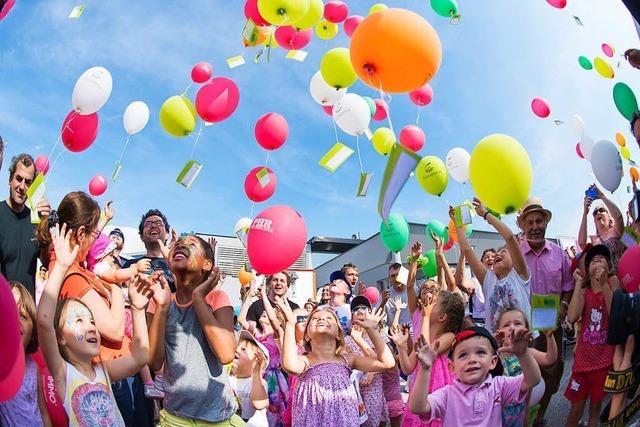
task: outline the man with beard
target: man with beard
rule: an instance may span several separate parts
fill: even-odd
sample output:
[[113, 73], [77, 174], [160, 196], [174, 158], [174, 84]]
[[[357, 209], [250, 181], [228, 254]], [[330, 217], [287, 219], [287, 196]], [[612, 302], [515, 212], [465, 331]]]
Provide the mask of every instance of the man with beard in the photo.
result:
[[[291, 275], [285, 271], [283, 271], [266, 277], [267, 297], [275, 307], [276, 306], [275, 297], [278, 296], [284, 298], [286, 298], [291, 281]], [[254, 302], [250, 306], [247, 313], [247, 321], [251, 323], [255, 327], [262, 331], [259, 320], [265, 310], [264, 304], [261, 297]], [[288, 299], [286, 299], [292, 311], [298, 309], [299, 307], [296, 303]]]

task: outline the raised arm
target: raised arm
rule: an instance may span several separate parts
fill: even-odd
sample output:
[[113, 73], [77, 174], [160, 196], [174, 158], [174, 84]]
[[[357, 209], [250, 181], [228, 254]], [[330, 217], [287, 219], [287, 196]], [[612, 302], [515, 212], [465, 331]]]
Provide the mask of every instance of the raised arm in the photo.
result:
[[531, 351], [528, 347], [528, 343], [532, 333], [525, 329], [513, 331], [512, 330], [508, 345], [503, 347], [498, 350], [499, 352], [510, 353], [516, 355], [519, 361], [522, 371], [523, 377], [523, 381], [520, 389], [521, 393], [527, 392], [537, 385], [541, 380], [541, 373], [538, 364], [534, 358]]
[[579, 269], [576, 269], [573, 275], [575, 284], [574, 291], [571, 298], [568, 309], [567, 314], [567, 320], [572, 324], [579, 320], [581, 316], [584, 307], [585, 299], [585, 290], [583, 287], [583, 281], [582, 274]]
[[408, 329], [408, 327], [397, 325], [399, 326], [392, 327], [390, 338], [395, 344], [398, 350], [398, 357], [402, 371], [406, 375], [411, 374], [414, 370], [418, 359], [415, 356], [415, 352], [409, 354], [410, 339]]
[[[487, 269], [476, 255], [470, 245], [468, 241], [464, 227], [456, 227], [456, 232], [458, 239], [458, 243], [462, 252], [469, 261], [470, 268], [475, 277], [476, 277], [482, 286], [487, 272]], [[454, 219], [454, 212], [453, 207], [450, 206], [449, 213], [450, 218]]]
[[259, 410], [267, 408], [269, 404], [269, 399], [263, 383], [262, 374], [263, 357], [260, 352], [254, 356], [252, 368], [252, 381], [250, 395], [251, 402], [254, 409]]
[[427, 342], [425, 338], [421, 335], [416, 342], [416, 352], [418, 361], [420, 365], [414, 384], [414, 390], [424, 390], [424, 392], [416, 393], [411, 393], [409, 397], [409, 404], [411, 412], [415, 414], [427, 416], [431, 415], [431, 408], [428, 399], [430, 380], [430, 375], [433, 364], [437, 357], [437, 349], [432, 349]]
[[[441, 269], [446, 286], [446, 290], [453, 292], [456, 288], [455, 287], [455, 279], [450, 267], [447, 262], [445, 256], [443, 246], [443, 241], [431, 231], [430, 232], [431, 236], [435, 243], [436, 249], [436, 260], [439, 271], [439, 276]], [[441, 287], [443, 283], [440, 279]]]
[[171, 298], [171, 291], [167, 281], [160, 270], [151, 276], [153, 283], [153, 300], [156, 306], [155, 311], [152, 315], [149, 315], [149, 360], [148, 364], [151, 370], [156, 371], [160, 370], [164, 362], [165, 354], [165, 342], [166, 324]]
[[95, 290], [89, 290], [81, 299], [93, 314], [97, 330], [101, 336], [115, 342], [123, 341], [125, 325], [125, 319], [124, 294], [118, 285], [111, 284], [107, 284], [107, 288], [111, 296], [111, 302], [110, 307]]
[[586, 196], [585, 195], [583, 205], [583, 211], [579, 230], [578, 237], [578, 245], [582, 251], [584, 250], [587, 244], [588, 236], [588, 230], [587, 219], [590, 208], [593, 201], [590, 197]]
[[378, 331], [378, 324], [385, 317], [384, 309], [380, 308], [374, 313], [367, 313], [366, 317], [363, 321], [355, 320], [352, 322], [362, 327], [367, 333], [374, 346], [375, 352], [375, 358], [350, 354], [349, 357], [350, 366], [355, 369], [365, 372], [377, 372], [392, 368], [395, 364], [395, 360], [389, 348], [384, 341], [381, 335]]
[[375, 357], [373, 349], [364, 341], [363, 336], [363, 329], [357, 325], [353, 325], [350, 334], [351, 338], [355, 343], [361, 350], [365, 356], [370, 357]]
[[457, 266], [455, 272], [454, 278], [456, 287], [468, 295], [471, 295], [475, 290], [475, 281], [471, 280], [466, 280], [464, 276], [465, 276], [465, 269], [466, 259], [464, 251], [460, 251], [460, 255]]
[[407, 291], [408, 307], [411, 314], [413, 314], [416, 309], [417, 305], [417, 297], [415, 289], [415, 285], [416, 281], [418, 264], [418, 258], [422, 257], [423, 249], [421, 242], [415, 242], [411, 248], [411, 253], [412, 261], [410, 264], [408, 277], [407, 284]]
[[151, 260], [146, 258], [140, 260], [129, 267], [120, 269], [113, 267], [103, 271], [95, 271], [96, 275], [108, 283], [117, 284], [131, 280], [139, 273], [144, 273], [150, 270], [151, 266]]
[[613, 202], [598, 188], [598, 196], [604, 203], [613, 219], [614, 223], [614, 230], [618, 239], [623, 235], [624, 229], [624, 218], [622, 213], [616, 204]]
[[267, 295], [266, 290], [266, 283], [261, 288], [261, 296], [265, 309], [268, 319], [274, 332], [274, 338], [278, 339], [279, 342], [282, 343], [282, 337], [284, 333], [284, 329], [280, 325], [276, 315], [276, 313]]
[[532, 348], [531, 351], [537, 364], [541, 367], [549, 367], [553, 365], [556, 361], [558, 357], [558, 349], [553, 335], [553, 331], [547, 331], [545, 333], [547, 348], [546, 353]]
[[245, 295], [245, 299], [243, 300], [239, 314], [237, 318], [237, 322], [241, 325], [242, 328], [248, 331], [253, 334], [255, 333], [255, 325], [251, 322], [247, 321], [247, 316], [249, 309], [249, 307], [253, 304], [254, 300], [253, 298], [257, 296], [257, 283], [255, 277], [251, 281], [250, 287]]
[[289, 373], [295, 375], [299, 375], [306, 369], [306, 357], [298, 355], [298, 350], [295, 339], [295, 321], [293, 313], [286, 300], [276, 296], [276, 305], [282, 310], [286, 320], [286, 324], [284, 330], [284, 337], [282, 357], [281, 363], [283, 368]]

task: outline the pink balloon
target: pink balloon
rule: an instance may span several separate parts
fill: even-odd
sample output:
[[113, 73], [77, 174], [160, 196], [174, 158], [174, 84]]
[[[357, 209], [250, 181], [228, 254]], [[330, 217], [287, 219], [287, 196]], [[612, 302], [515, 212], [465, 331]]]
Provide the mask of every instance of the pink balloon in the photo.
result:
[[268, 150], [273, 150], [277, 149], [283, 145], [288, 137], [289, 129], [286, 119], [278, 113], [271, 112], [264, 115], [258, 119], [255, 125], [254, 132], [255, 137], [260, 146]]
[[388, 106], [386, 102], [384, 100], [380, 99], [376, 99], [374, 102], [376, 107], [376, 110], [372, 118], [377, 121], [381, 121], [386, 119], [388, 115]]
[[0, 20], [2, 20], [10, 11], [13, 7], [15, 3], [16, 0], [8, 0], [4, 5], [0, 11]]
[[399, 138], [401, 144], [410, 150], [416, 152], [423, 148], [426, 138], [424, 133], [422, 129], [415, 125], [407, 125], [400, 131]]
[[351, 37], [353, 33], [356, 29], [359, 24], [364, 20], [364, 17], [357, 15], [353, 15], [351, 16], [350, 16], [344, 21], [343, 26], [344, 30], [348, 37]]
[[566, 8], [567, 0], [546, 0], [548, 4], [549, 3], [552, 6], [559, 9], [563, 9], [565, 6]]
[[433, 89], [428, 83], [423, 86], [409, 93], [410, 100], [416, 105], [421, 106], [426, 106], [432, 101], [433, 97]]
[[45, 155], [38, 155], [35, 160], [35, 164], [36, 170], [44, 175], [46, 175], [49, 169], [49, 161], [47, 156]]
[[640, 291], [640, 245], [635, 245], [630, 247], [624, 252], [619, 261], [617, 271], [621, 284], [625, 291], [631, 293]]
[[245, 2], [244, 11], [245, 17], [253, 21], [255, 25], [260, 26], [266, 26], [271, 25], [260, 15], [257, 4], [258, 0], [248, 0]]
[[191, 72], [191, 78], [194, 82], [199, 84], [204, 83], [210, 79], [212, 75], [212, 65], [207, 62], [200, 62], [195, 64]]
[[380, 293], [378, 289], [375, 287], [368, 287], [363, 291], [362, 295], [366, 297], [368, 299], [372, 306], [376, 305], [378, 302], [380, 297]]
[[20, 331], [17, 306], [8, 282], [0, 273], [0, 323], [2, 326], [0, 329], [0, 341], [2, 344], [2, 351], [0, 351], [0, 401], [4, 401], [12, 399], [21, 388], [25, 368], [24, 351]]
[[284, 50], [299, 50], [308, 45], [312, 37], [313, 31], [311, 28], [303, 30], [298, 30], [292, 26], [278, 27], [274, 35], [277, 42]]
[[584, 156], [581, 150], [580, 144], [579, 141], [576, 145], [575, 149], [577, 154], [580, 158], [584, 159]]
[[322, 107], [324, 112], [331, 117], [333, 117], [333, 106], [331, 105], [325, 105], [323, 106]]
[[614, 55], [614, 50], [609, 44], [605, 43], [603, 43], [601, 47], [604, 54], [609, 57], [613, 57]]
[[195, 105], [199, 116], [205, 121], [211, 123], [223, 121], [233, 114], [238, 106], [240, 94], [238, 88], [233, 80], [225, 77], [217, 77], [201, 87], [196, 96]]
[[543, 98], [537, 97], [532, 100], [531, 105], [532, 110], [535, 115], [541, 118], [547, 118], [550, 114], [550, 108], [547, 102]]
[[251, 224], [247, 238], [247, 254], [252, 268], [262, 275], [274, 274], [289, 268], [298, 259], [305, 247], [307, 239], [306, 226], [300, 214], [289, 206], [281, 205], [276, 205], [267, 208], [258, 214]]
[[267, 174], [261, 178], [259, 178], [259, 172], [266, 168], [262, 166], [259, 166], [252, 169], [246, 176], [244, 184], [244, 189], [247, 196], [252, 202], [262, 202], [270, 198], [276, 190], [277, 178], [275, 174], [270, 168], [266, 167]]
[[81, 115], [72, 110], [64, 120], [61, 133], [61, 138], [66, 148], [72, 152], [81, 152], [88, 148], [95, 140], [97, 136], [99, 127], [99, 119], [97, 113], [93, 113], [89, 115]]
[[91, 195], [95, 196], [99, 196], [103, 194], [107, 190], [108, 182], [106, 178], [100, 175], [95, 175], [97, 176], [92, 177], [89, 183], [89, 191]]
[[324, 16], [327, 21], [334, 23], [338, 23], [342, 22], [346, 20], [348, 16], [349, 10], [348, 6], [342, 1], [332, 0], [325, 4], [324, 12]]

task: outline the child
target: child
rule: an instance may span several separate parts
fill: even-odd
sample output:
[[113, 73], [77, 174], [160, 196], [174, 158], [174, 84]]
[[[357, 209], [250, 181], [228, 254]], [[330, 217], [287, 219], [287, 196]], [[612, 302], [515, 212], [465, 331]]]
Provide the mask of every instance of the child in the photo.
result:
[[327, 305], [335, 311], [340, 322], [342, 328], [345, 333], [349, 330], [351, 323], [351, 315], [350, 306], [348, 302], [351, 294], [351, 291], [346, 281], [342, 279], [336, 279], [331, 282], [330, 289], [330, 299]]
[[611, 254], [605, 245], [595, 245], [586, 253], [585, 260], [586, 281], [578, 268], [574, 273], [575, 287], [567, 314], [568, 321], [574, 323], [581, 318], [581, 327], [575, 352], [572, 373], [564, 396], [572, 403], [566, 426], [577, 426], [582, 415], [587, 398], [590, 398], [588, 426], [597, 426], [602, 401], [606, 395], [603, 389], [607, 374], [612, 363], [614, 347], [607, 344], [607, 332], [612, 295], [612, 291], [618, 288], [617, 276], [610, 276], [611, 266]]
[[[532, 391], [529, 401], [503, 407], [502, 423], [503, 427], [512, 426], [514, 427], [526, 425], [526, 413], [527, 404], [534, 405], [538, 403], [544, 392], [544, 383], [542, 380]], [[513, 331], [525, 330], [529, 330], [529, 323], [525, 314], [520, 309], [512, 308], [506, 310], [498, 319], [498, 342], [504, 341], [504, 337], [509, 337]], [[545, 332], [547, 347], [546, 353], [531, 347], [530, 350], [539, 367], [548, 367], [553, 365], [557, 359], [558, 355], [557, 345], [553, 336], [553, 331]], [[500, 352], [499, 354], [506, 376], [511, 376], [519, 375], [522, 371], [518, 359], [515, 355], [505, 352]]]
[[149, 307], [152, 314], [150, 330], [150, 368], [156, 372], [164, 363], [164, 408], [160, 414], [162, 426], [193, 424], [200, 422], [242, 424], [241, 418], [235, 414], [238, 404], [230, 387], [226, 371], [223, 366], [233, 361], [236, 346], [233, 325], [233, 309], [226, 294], [215, 287], [221, 281], [219, 271], [215, 266], [212, 245], [195, 235], [185, 235], [172, 245], [168, 254], [169, 266], [176, 280], [176, 292], [172, 295], [163, 272], [156, 272], [152, 277], [156, 282], [154, 296], [155, 307]]
[[266, 390], [267, 384], [262, 377], [263, 370], [269, 365], [269, 351], [261, 344], [247, 331], [243, 329], [240, 333], [235, 352], [235, 356], [232, 366], [230, 381], [233, 389], [238, 397], [241, 409], [241, 416], [249, 427], [269, 427], [266, 409], [269, 403]]
[[[441, 418], [444, 427], [455, 426], [464, 426], [491, 427], [501, 425], [502, 405], [523, 402], [529, 392], [541, 379], [540, 370], [528, 346], [528, 341], [531, 334], [525, 329], [512, 332], [508, 346], [499, 350], [514, 354], [518, 357], [523, 373], [515, 377], [493, 376], [489, 373], [496, 368], [499, 360], [497, 355], [498, 347], [496, 341], [485, 328], [473, 327], [456, 335], [452, 350], [452, 368], [457, 378], [450, 384], [432, 393], [413, 393], [409, 400], [410, 410], [431, 420]], [[431, 370], [437, 358], [438, 345], [430, 346], [422, 335], [416, 343], [420, 367], [414, 387], [420, 390], [426, 390], [429, 385]]]
[[336, 427], [359, 426], [358, 400], [355, 389], [350, 380], [351, 370], [355, 369], [365, 372], [376, 372], [393, 367], [396, 363], [377, 328], [384, 315], [383, 309], [379, 309], [375, 314], [367, 314], [364, 320], [355, 320], [354, 324], [359, 325], [366, 330], [374, 346], [376, 356], [362, 356], [344, 353], [344, 334], [334, 310], [327, 308], [318, 308], [309, 317], [304, 335], [306, 355], [298, 355], [296, 350], [295, 335], [295, 320], [291, 309], [281, 297], [276, 302], [285, 315], [286, 319], [282, 365], [285, 370], [298, 377], [291, 403], [292, 407], [292, 425], [309, 427], [330, 425]]
[[16, 396], [10, 400], [0, 403], [0, 425], [13, 426], [38, 426], [51, 425], [46, 407], [39, 371], [36, 363], [31, 355], [38, 350], [38, 335], [36, 325], [36, 307], [32, 297], [26, 288], [17, 282], [10, 282], [11, 288], [18, 310], [18, 315], [20, 327], [20, 332], [25, 353], [25, 371], [22, 385]]
[[108, 426], [124, 426], [124, 422], [116, 404], [110, 385], [110, 380], [118, 381], [132, 375], [141, 369], [148, 361], [148, 341], [144, 309], [152, 292], [148, 283], [137, 280], [131, 283], [128, 290], [131, 303], [133, 320], [133, 338], [130, 353], [113, 360], [100, 361], [95, 363], [91, 360], [99, 356], [101, 337], [97, 330], [92, 313], [84, 303], [77, 299], [65, 299], [56, 304], [67, 271], [77, 259], [79, 246], [70, 247], [72, 230], [66, 231], [66, 223], [60, 228], [57, 224], [50, 234], [56, 257], [56, 261], [52, 269], [37, 312], [39, 341], [46, 361], [58, 392], [62, 396], [71, 426], [97, 425]]

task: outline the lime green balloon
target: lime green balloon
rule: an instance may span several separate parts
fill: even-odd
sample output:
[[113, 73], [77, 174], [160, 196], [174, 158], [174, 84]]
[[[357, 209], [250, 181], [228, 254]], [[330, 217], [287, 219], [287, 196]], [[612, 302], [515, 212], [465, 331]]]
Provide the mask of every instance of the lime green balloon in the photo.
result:
[[532, 168], [528, 154], [522, 145], [512, 137], [502, 134], [492, 134], [482, 139], [473, 150], [470, 161], [470, 181], [476, 195], [489, 208], [501, 214], [511, 214], [520, 209], [528, 199], [532, 181]]
[[177, 95], [169, 98], [164, 102], [160, 110], [160, 121], [164, 130], [171, 135], [177, 137], [183, 137], [189, 135], [195, 128], [197, 118], [195, 108], [192, 102], [184, 95]]
[[618, 110], [629, 122], [633, 117], [633, 113], [638, 111], [638, 103], [635, 95], [629, 86], [621, 82], [615, 84], [613, 91], [613, 97], [615, 105]]
[[315, 28], [315, 32], [318, 38], [322, 40], [330, 40], [336, 37], [337, 33], [338, 35], [339, 28], [337, 24], [330, 22], [324, 19], [317, 24]]
[[436, 253], [435, 249], [430, 249], [423, 255], [429, 261], [422, 265], [422, 270], [425, 278], [431, 278], [437, 276], [437, 270]]
[[466, 230], [466, 234], [465, 232], [467, 238], [471, 237], [471, 235], [473, 231], [472, 227], [472, 223], [465, 225]]
[[458, 13], [458, 3], [454, 0], [431, 0], [431, 7], [437, 14], [448, 18]]
[[354, 84], [357, 79], [357, 76], [351, 62], [349, 51], [347, 48], [333, 48], [325, 53], [321, 60], [320, 67], [321, 74], [326, 83], [337, 89], [347, 88]]
[[322, 0], [311, 0], [307, 13], [299, 20], [292, 25], [299, 30], [302, 30], [314, 27], [322, 18], [324, 13], [324, 4]]
[[380, 236], [383, 242], [388, 249], [393, 252], [400, 252], [407, 244], [409, 240], [409, 226], [407, 221], [401, 214], [391, 213], [388, 218], [387, 223], [383, 221], [380, 226]]
[[581, 67], [586, 70], [590, 70], [593, 69], [593, 66], [590, 60], [584, 56], [580, 56], [578, 59], [578, 61]]
[[366, 101], [369, 107], [371, 116], [372, 116], [375, 114], [376, 110], [376, 105], [373, 99], [369, 97], [363, 96], [362, 98]]
[[441, 239], [445, 243], [447, 243], [449, 237], [448, 235], [448, 231], [444, 223], [438, 220], [432, 220], [425, 226], [425, 235], [432, 241], [431, 234], [432, 233], [437, 237]]
[[301, 20], [308, 12], [310, 5], [310, 0], [258, 0], [257, 4], [260, 15], [268, 22], [277, 26], [284, 26], [291, 25], [297, 21]]
[[439, 158], [435, 156], [424, 156], [419, 162], [416, 168], [416, 176], [420, 185], [424, 191], [430, 194], [438, 196], [444, 192], [448, 183], [448, 175], [446, 167], [443, 161]]
[[396, 138], [392, 130], [386, 127], [382, 127], [377, 129], [373, 134], [372, 139], [372, 143], [375, 150], [378, 153], [385, 156], [389, 154], [393, 147], [396, 142]]
[[388, 6], [384, 4], [380, 3], [378, 3], [373, 5], [372, 5], [370, 9], [369, 10], [369, 15], [371, 15], [384, 10], [388, 9]]

